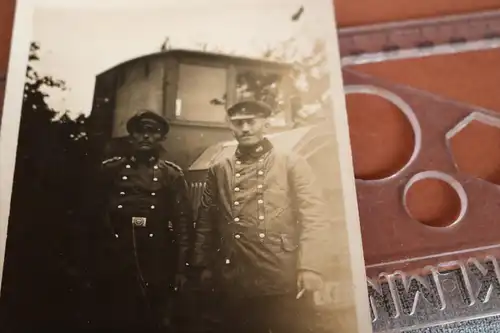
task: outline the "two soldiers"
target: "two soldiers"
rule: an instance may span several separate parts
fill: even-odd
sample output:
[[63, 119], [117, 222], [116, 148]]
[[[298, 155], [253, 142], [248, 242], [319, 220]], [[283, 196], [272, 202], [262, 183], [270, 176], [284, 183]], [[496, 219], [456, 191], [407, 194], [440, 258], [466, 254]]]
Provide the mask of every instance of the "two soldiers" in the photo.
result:
[[[272, 110], [265, 104], [253, 101], [239, 102], [228, 110], [228, 124], [239, 144], [234, 156], [218, 162], [209, 169], [196, 223], [195, 238], [191, 238], [192, 216], [182, 171], [170, 162], [160, 159], [157, 151], [168, 130], [168, 124], [155, 114], [145, 113], [131, 120], [128, 127], [133, 150], [132, 155], [115, 157], [103, 162], [103, 176], [108, 181], [109, 245], [113, 244], [116, 254], [115, 267], [110, 275], [114, 291], [123, 290], [131, 311], [137, 311], [157, 326], [170, 298], [169, 292], [183, 286], [187, 259], [190, 267], [198, 272], [202, 283], [210, 281], [222, 300], [223, 332], [306, 332], [305, 321], [302, 315], [305, 300], [323, 288], [324, 269], [333, 258], [331, 239], [332, 225], [322, 194], [306, 161], [292, 153], [279, 151], [264, 136]], [[133, 302], [142, 298], [147, 302]]]

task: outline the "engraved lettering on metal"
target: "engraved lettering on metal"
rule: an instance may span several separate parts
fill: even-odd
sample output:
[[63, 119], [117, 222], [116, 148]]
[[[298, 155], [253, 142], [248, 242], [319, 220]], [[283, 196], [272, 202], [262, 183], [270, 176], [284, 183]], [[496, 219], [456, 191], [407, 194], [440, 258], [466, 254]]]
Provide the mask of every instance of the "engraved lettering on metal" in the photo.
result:
[[392, 281], [399, 297], [398, 299], [400, 308], [403, 314], [410, 315], [416, 314], [419, 306], [422, 305], [430, 311], [439, 310], [443, 310], [444, 308], [441, 288], [437, 282], [436, 275], [433, 270], [428, 276], [408, 276], [402, 272], [394, 274]]
[[367, 286], [373, 327], [373, 331], [379, 333], [431, 327], [446, 323], [496, 315], [500, 313], [500, 267], [496, 258], [490, 256], [482, 260], [472, 258], [466, 261], [457, 261], [444, 263], [435, 267], [429, 266], [421, 270], [419, 274], [408, 274], [399, 271], [391, 274], [381, 273], [378, 278], [367, 278]]
[[[367, 279], [368, 286], [368, 290], [369, 302], [371, 313], [373, 323], [374, 322], [380, 319], [380, 320], [384, 321], [386, 320], [385, 316], [393, 317], [395, 318], [399, 317], [399, 309], [397, 308], [394, 300], [397, 298], [393, 294], [393, 290], [389, 287], [389, 283], [377, 283], [371, 279]], [[387, 275], [382, 276], [386, 282]], [[379, 307], [383, 309], [383, 311], [378, 311]]]
[[469, 268], [480, 284], [476, 294], [477, 300], [483, 303], [489, 302], [492, 296], [494, 290], [496, 296], [500, 295], [500, 282], [499, 280], [500, 276], [498, 268], [498, 263], [494, 261], [487, 262], [483, 265], [476, 260], [472, 259], [469, 262]]
[[132, 217], [132, 224], [136, 227], [146, 227], [146, 225], [147, 219], [144, 217]]

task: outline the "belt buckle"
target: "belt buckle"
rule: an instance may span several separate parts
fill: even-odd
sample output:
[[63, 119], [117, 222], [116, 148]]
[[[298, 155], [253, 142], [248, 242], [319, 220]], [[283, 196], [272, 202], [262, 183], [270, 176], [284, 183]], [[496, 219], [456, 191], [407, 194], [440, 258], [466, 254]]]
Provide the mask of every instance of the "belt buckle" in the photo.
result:
[[145, 217], [132, 217], [132, 222], [133, 226], [138, 227], [146, 227], [147, 218]]

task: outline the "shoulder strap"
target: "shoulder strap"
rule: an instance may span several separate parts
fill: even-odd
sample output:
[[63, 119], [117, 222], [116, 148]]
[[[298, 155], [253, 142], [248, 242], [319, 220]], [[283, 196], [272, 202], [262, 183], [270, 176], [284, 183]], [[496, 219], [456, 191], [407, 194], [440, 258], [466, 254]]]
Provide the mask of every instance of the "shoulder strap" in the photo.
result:
[[102, 164], [103, 166], [113, 162], [120, 161], [124, 158], [123, 157], [117, 156], [110, 158], [103, 161]]
[[167, 160], [163, 160], [163, 162], [176, 170], [181, 173], [183, 172], [182, 168], [176, 164], [172, 162]]

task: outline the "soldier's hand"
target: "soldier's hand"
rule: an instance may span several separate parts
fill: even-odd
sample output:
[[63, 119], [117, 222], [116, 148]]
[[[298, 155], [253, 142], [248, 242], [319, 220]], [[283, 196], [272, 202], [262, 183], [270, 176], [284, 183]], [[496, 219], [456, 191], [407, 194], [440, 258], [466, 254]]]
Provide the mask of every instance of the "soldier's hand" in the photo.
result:
[[298, 287], [299, 292], [300, 291], [304, 290], [305, 291], [314, 292], [319, 290], [323, 288], [323, 280], [320, 274], [317, 273], [312, 271], [300, 271], [298, 275], [297, 285]]
[[182, 290], [187, 280], [186, 276], [183, 274], [176, 274], [175, 279], [175, 285], [176, 291]]

